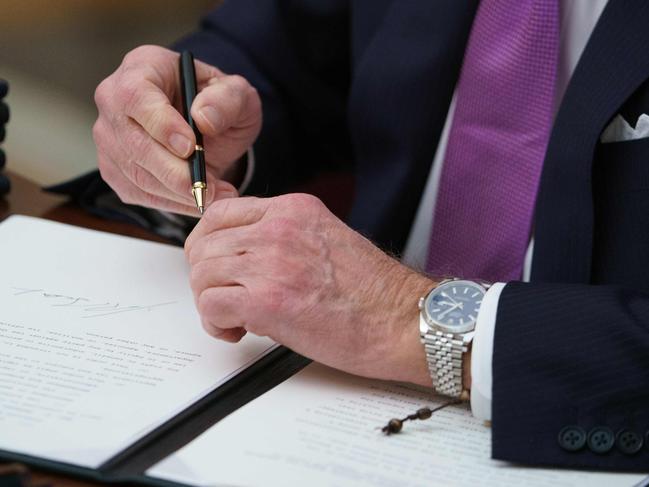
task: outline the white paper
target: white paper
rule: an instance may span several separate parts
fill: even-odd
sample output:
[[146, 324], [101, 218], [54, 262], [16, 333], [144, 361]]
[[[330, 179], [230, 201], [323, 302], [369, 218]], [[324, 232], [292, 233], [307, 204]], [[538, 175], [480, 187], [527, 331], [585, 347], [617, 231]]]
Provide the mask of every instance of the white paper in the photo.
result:
[[631, 486], [643, 479], [644, 475], [595, 473], [519, 467], [490, 459], [491, 429], [472, 417], [467, 407], [455, 406], [439, 411], [430, 420], [407, 423], [401, 434], [385, 437], [378, 427], [393, 417], [402, 417], [423, 406], [439, 404], [439, 399], [419, 388], [358, 378], [313, 363], [296, 375], [224, 419], [195, 440], [148, 471], [149, 476], [195, 485], [287, 487], [295, 486], [328, 487], [347, 485], [393, 487], [474, 486], [566, 486], [585, 485], [597, 487]]
[[269, 340], [248, 335], [240, 344], [229, 344], [213, 339], [202, 330], [188, 282], [188, 268], [181, 248], [97, 232], [32, 218], [13, 216], [0, 225], [0, 448], [78, 465], [96, 467], [266, 353], [274, 344]]

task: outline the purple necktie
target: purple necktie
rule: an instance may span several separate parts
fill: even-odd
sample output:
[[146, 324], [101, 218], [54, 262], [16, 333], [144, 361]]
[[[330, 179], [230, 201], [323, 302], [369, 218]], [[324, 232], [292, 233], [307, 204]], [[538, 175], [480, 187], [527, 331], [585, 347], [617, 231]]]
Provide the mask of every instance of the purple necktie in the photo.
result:
[[436, 205], [427, 266], [427, 271], [431, 274], [483, 279], [491, 282], [521, 279], [523, 261], [529, 241], [535, 200], [552, 120], [559, 36], [558, 0], [482, 0], [473, 24], [457, 88], [457, 98]]

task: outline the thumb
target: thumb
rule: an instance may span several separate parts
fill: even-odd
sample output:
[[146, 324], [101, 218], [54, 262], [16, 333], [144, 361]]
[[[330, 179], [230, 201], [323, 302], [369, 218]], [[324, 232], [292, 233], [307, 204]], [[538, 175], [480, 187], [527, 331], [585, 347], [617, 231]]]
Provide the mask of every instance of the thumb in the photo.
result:
[[222, 133], [231, 128], [244, 129], [253, 129], [261, 125], [261, 103], [257, 92], [246, 79], [238, 75], [225, 75], [220, 77], [212, 78], [207, 85], [197, 96], [191, 108], [191, 113], [200, 131], [205, 135], [214, 136]]

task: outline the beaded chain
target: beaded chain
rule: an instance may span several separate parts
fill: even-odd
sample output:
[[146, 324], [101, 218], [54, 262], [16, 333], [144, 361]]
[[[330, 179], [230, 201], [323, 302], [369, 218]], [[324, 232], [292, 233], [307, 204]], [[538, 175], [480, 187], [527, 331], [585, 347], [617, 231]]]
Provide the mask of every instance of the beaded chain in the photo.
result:
[[464, 398], [458, 398], [447, 402], [433, 409], [426, 407], [418, 409], [415, 413], [409, 415], [402, 419], [394, 418], [389, 421], [381, 430], [385, 435], [389, 435], [398, 433], [402, 430], [404, 421], [423, 420], [430, 418], [433, 413], [452, 405], [460, 404], [466, 401]]

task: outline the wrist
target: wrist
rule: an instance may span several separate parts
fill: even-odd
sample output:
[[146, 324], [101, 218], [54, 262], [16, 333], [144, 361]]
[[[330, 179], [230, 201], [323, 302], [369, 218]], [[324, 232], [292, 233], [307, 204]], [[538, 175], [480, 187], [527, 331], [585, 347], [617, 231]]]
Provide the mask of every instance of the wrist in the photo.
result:
[[390, 340], [392, 344], [392, 355], [391, 380], [403, 381], [428, 387], [432, 385], [425, 352], [421, 343], [419, 328], [419, 312], [417, 304], [419, 297], [424, 296], [440, 282], [404, 267], [406, 271], [398, 288], [398, 295], [394, 301], [397, 313], [394, 319], [395, 326]]

